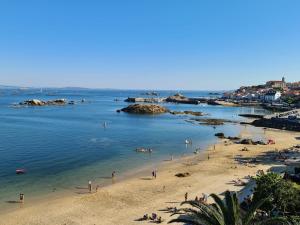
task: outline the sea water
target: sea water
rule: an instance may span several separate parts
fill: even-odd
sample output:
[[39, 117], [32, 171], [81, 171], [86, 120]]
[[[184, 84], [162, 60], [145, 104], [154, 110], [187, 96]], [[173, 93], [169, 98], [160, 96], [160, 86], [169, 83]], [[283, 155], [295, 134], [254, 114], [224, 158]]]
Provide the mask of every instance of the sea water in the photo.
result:
[[[62, 192], [77, 193], [78, 187], [85, 186], [89, 180], [99, 184], [104, 183], [114, 170], [120, 177], [129, 172], [150, 164], [154, 168], [162, 161], [172, 155], [176, 158], [182, 155], [192, 155], [196, 148], [204, 149], [216, 141], [215, 132], [223, 132], [227, 135], [238, 135], [241, 129], [241, 125], [229, 123], [215, 128], [210, 126], [187, 122], [193, 116], [164, 114], [158, 115], [135, 115], [123, 113], [117, 113], [116, 110], [125, 107], [130, 103], [123, 102], [125, 98], [138, 96], [147, 91], [107, 90], [97, 90], [70, 88], [64, 89], [4, 89], [0, 91], [0, 207], [7, 205], [11, 201], [17, 200], [19, 193], [24, 193], [27, 199], [55, 192]], [[238, 113], [266, 113], [262, 109], [250, 107], [234, 107], [212, 106], [204, 104], [192, 105], [166, 103], [162, 105], [172, 110], [180, 111], [185, 110], [200, 111], [207, 114], [204, 118], [218, 118], [239, 121], [243, 120]], [[49, 100], [62, 98], [79, 103], [73, 105], [33, 107], [15, 107], [14, 104], [30, 99]], [[210, 97], [209, 92], [199, 91], [182, 91], [181, 93], [189, 97]], [[137, 147], [153, 148], [153, 154], [148, 154], [134, 152]], [[175, 95], [176, 91], [158, 91], [161, 96]], [[16, 175], [15, 170], [23, 167], [27, 172], [23, 175]], [[193, 141], [192, 145], [185, 145], [186, 138]]]

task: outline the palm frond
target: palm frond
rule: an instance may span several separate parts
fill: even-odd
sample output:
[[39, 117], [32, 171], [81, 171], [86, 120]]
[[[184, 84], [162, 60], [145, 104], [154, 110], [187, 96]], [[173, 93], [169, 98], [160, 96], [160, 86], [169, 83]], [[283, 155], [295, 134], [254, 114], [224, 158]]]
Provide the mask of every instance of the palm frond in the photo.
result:
[[265, 203], [268, 198], [264, 198], [266, 199], [262, 199], [256, 202], [251, 204], [250, 208], [247, 212], [247, 213], [243, 219], [243, 225], [249, 225], [250, 223], [253, 219], [255, 215], [256, 210], [262, 205]]

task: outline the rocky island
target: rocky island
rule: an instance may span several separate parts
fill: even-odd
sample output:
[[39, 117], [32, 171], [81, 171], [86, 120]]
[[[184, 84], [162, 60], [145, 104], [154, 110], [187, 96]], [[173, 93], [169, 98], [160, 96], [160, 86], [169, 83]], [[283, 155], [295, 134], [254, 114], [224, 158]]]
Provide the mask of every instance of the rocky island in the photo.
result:
[[166, 113], [170, 111], [166, 108], [162, 106], [154, 104], [132, 104], [134, 105], [130, 105], [120, 110], [121, 111], [128, 113], [139, 114], [157, 114]]
[[36, 106], [40, 106], [57, 105], [64, 105], [68, 104], [68, 101], [65, 99], [58, 99], [46, 101], [44, 101], [36, 99], [31, 99], [33, 100], [27, 100], [20, 103], [19, 104], [19, 105]]
[[199, 101], [195, 99], [189, 98], [188, 98], [184, 96], [179, 93], [176, 94], [172, 96], [170, 96], [164, 101], [169, 102], [175, 103], [188, 104], [199, 104]]

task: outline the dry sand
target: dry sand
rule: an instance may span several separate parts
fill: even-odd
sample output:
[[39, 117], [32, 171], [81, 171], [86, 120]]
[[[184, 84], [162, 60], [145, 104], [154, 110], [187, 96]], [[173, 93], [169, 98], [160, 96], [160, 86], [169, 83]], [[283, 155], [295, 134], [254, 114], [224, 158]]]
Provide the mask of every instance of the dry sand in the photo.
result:
[[[250, 151], [240, 151], [245, 145], [233, 144], [226, 145], [224, 140], [217, 144], [215, 151], [212, 147], [203, 154], [185, 158], [177, 159], [171, 162], [164, 162], [158, 168], [158, 175], [157, 179], [151, 179], [151, 177], [138, 176], [114, 183], [115, 184], [99, 189], [97, 193], [89, 194], [85, 194], [63, 197], [56, 199], [46, 199], [34, 205], [27, 206], [25, 201], [23, 206], [19, 209], [0, 215], [0, 224], [3, 225], [65, 225], [91, 225], [95, 224], [100, 225], [152, 224], [145, 221], [134, 221], [147, 213], [150, 214], [154, 212], [160, 215], [165, 221], [161, 224], [166, 224], [170, 219], [169, 214], [158, 210], [168, 207], [179, 206], [179, 203], [184, 200], [184, 193], [189, 192], [189, 198], [194, 199], [196, 195], [201, 196], [202, 193], [215, 193], [220, 194], [226, 190], [238, 190], [242, 187], [233, 186], [230, 181], [250, 175], [254, 175], [258, 169], [268, 169], [272, 164], [263, 162], [258, 165], [250, 165], [246, 166], [237, 163], [234, 158], [239, 156], [246, 157], [254, 157], [274, 150], [275, 148], [280, 149], [289, 147], [300, 143], [295, 137], [300, 137], [299, 133], [288, 132], [284, 131], [267, 130], [265, 133], [266, 137], [276, 140], [276, 145], [265, 145], [246, 146]], [[179, 172], [189, 172], [191, 176], [183, 178], [179, 178], [173, 175]], [[245, 128], [241, 135], [244, 137], [251, 137], [250, 128]], [[207, 154], [209, 154], [210, 159], [208, 160]]]

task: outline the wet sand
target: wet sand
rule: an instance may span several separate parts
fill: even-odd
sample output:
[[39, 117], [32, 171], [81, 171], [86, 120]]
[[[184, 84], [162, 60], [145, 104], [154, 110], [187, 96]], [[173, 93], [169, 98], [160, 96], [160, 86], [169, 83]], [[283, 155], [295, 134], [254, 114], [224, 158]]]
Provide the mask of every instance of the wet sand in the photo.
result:
[[[284, 131], [268, 130], [259, 134], [252, 134], [250, 128], [246, 128], [241, 134], [242, 137], [249, 137], [263, 135], [268, 139], [275, 139], [276, 145], [247, 145], [234, 144], [229, 141], [226, 145], [225, 140], [221, 140], [216, 146], [215, 150], [211, 147], [206, 151], [201, 154], [179, 158], [172, 161], [166, 161], [158, 165], [157, 179], [152, 179], [151, 174], [152, 168], [145, 168], [139, 172], [124, 180], [119, 180], [117, 176], [114, 184], [99, 188], [97, 193], [88, 193], [87, 189], [83, 188], [82, 193], [72, 196], [61, 196], [55, 199], [47, 198], [41, 201], [37, 201], [34, 205], [26, 202], [28, 200], [25, 195], [25, 203], [19, 208], [9, 212], [2, 213], [0, 216], [0, 224], [7, 225], [51, 225], [55, 224], [68, 225], [87, 225], [144, 224], [152, 224], [146, 221], [135, 221], [139, 218], [146, 214], [156, 213], [165, 220], [162, 224], [166, 224], [170, 219], [170, 214], [160, 211], [168, 207], [178, 207], [180, 202], [184, 200], [184, 195], [187, 191], [191, 200], [203, 193], [215, 193], [220, 194], [227, 190], [238, 190], [242, 187], [234, 186], [231, 181], [239, 178], [243, 178], [248, 175], [255, 175], [256, 171], [260, 169], [266, 170], [272, 166], [282, 163], [266, 160], [260, 156], [272, 151], [289, 147], [300, 143], [296, 138], [300, 136], [298, 133]], [[237, 158], [247, 159], [257, 157], [260, 159], [259, 163], [243, 165], [235, 160]], [[189, 172], [191, 176], [181, 178], [175, 177], [176, 173]], [[245, 145], [250, 151], [240, 151]]]

